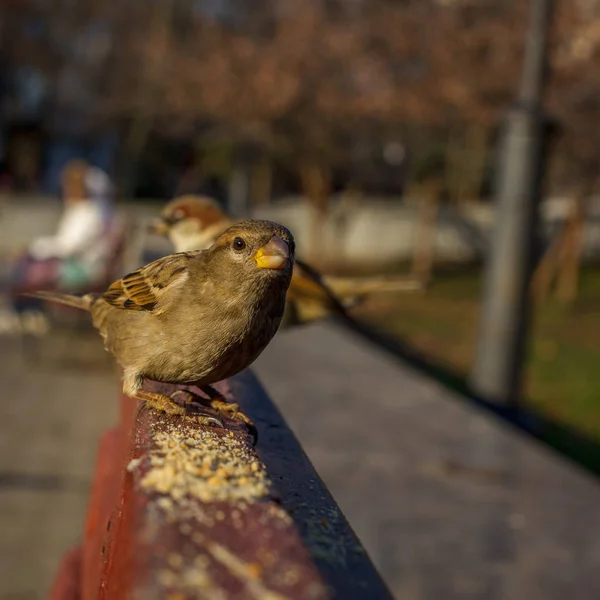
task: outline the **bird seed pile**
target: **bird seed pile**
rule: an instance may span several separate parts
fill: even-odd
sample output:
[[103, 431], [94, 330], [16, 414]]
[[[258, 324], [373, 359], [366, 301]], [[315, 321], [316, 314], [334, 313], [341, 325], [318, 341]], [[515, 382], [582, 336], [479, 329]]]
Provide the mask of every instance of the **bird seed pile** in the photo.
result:
[[232, 432], [222, 436], [204, 428], [192, 431], [170, 426], [169, 431], [158, 431], [154, 436], [155, 447], [149, 452], [148, 458], [132, 460], [128, 466], [128, 471], [135, 471], [145, 461], [149, 460], [150, 468], [143, 474], [140, 484], [146, 490], [168, 495], [175, 501], [188, 497], [196, 498], [204, 503], [222, 501], [234, 502], [243, 500], [252, 502], [265, 496], [269, 493], [270, 482], [263, 466], [249, 449], [247, 444], [235, 437]]

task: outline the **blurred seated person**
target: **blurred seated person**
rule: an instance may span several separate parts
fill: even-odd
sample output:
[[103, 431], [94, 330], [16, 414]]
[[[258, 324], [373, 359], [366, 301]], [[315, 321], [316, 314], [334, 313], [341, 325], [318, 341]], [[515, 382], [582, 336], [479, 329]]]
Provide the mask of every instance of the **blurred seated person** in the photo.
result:
[[37, 289], [55, 289], [75, 291], [86, 291], [105, 276], [107, 263], [111, 258], [115, 242], [116, 221], [113, 200], [113, 188], [111, 180], [105, 172], [79, 159], [68, 163], [63, 170], [61, 177], [64, 205], [64, 209], [55, 234], [51, 236], [38, 238], [31, 243], [24, 255], [20, 257], [13, 273], [12, 290], [16, 309], [20, 312], [32, 308], [39, 309], [40, 305], [36, 299], [17, 297], [19, 292]]

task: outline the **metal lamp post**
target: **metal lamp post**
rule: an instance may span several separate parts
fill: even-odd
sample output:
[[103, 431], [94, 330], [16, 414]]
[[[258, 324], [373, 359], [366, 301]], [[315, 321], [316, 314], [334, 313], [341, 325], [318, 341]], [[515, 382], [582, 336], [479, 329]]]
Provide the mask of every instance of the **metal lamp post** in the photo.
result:
[[529, 286], [536, 240], [538, 219], [537, 215], [544, 167], [544, 118], [542, 108], [542, 98], [546, 69], [547, 33], [550, 20], [552, 0], [532, 0], [531, 22], [527, 41], [524, 67], [517, 101], [507, 115], [500, 155], [500, 161], [496, 191], [496, 214], [490, 254], [485, 274], [483, 304], [477, 343], [476, 356], [469, 382], [476, 393], [492, 401], [508, 407], [515, 407], [519, 397], [529, 306]]

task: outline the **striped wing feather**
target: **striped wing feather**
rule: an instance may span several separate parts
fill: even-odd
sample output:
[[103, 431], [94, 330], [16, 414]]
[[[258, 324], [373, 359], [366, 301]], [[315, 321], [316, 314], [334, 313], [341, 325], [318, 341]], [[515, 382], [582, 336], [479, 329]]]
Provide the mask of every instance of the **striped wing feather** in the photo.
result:
[[160, 303], [161, 297], [173, 284], [180, 283], [182, 278], [186, 277], [189, 261], [198, 256], [201, 252], [188, 252], [166, 256], [143, 267], [127, 275], [113, 283], [103, 295], [103, 299], [109, 304], [119, 309], [143, 311], [155, 311]]

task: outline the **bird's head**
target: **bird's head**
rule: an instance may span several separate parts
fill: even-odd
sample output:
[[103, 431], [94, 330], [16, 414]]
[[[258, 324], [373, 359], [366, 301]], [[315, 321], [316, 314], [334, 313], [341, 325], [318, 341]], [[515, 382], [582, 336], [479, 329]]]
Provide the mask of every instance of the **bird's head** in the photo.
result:
[[204, 196], [187, 195], [176, 198], [167, 204], [163, 209], [160, 216], [150, 224], [149, 229], [152, 233], [168, 237], [177, 252], [206, 249], [212, 245], [218, 236], [231, 225], [232, 221], [222, 207], [214, 199]]
[[238, 284], [277, 281], [284, 283], [287, 290], [291, 277], [294, 263], [295, 245], [293, 236], [288, 229], [274, 222], [263, 220], [244, 220], [230, 227], [222, 234], [218, 238], [208, 251], [211, 256], [208, 260], [210, 267], [232, 275]]

